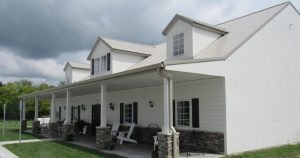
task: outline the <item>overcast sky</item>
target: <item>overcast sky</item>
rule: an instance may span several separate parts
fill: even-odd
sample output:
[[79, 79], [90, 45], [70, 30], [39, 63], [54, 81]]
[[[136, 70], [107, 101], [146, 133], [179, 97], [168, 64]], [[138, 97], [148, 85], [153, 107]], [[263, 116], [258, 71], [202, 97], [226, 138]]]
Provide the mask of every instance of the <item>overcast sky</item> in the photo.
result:
[[[88, 54], [96, 40], [97, 36], [102, 35], [108, 36], [119, 39], [148, 44], [157, 44], [164, 41], [164, 36], [160, 33], [175, 14], [179, 14], [191, 17], [210, 24], [215, 24], [284, 2], [283, 0], [147, 0], [50, 0], [0, 0], [0, 81], [6, 82], [27, 79], [31, 80], [35, 83], [47, 82], [52, 84], [56, 84], [64, 79], [63, 67], [66, 61], [88, 62], [86, 60]], [[296, 8], [300, 8], [300, 0], [291, 0]]]

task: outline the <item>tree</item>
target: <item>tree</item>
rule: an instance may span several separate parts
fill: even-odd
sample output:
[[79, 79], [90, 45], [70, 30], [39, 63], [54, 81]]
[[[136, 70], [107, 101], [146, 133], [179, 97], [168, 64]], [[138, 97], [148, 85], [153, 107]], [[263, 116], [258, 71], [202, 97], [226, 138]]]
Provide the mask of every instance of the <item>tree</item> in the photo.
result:
[[[37, 91], [53, 88], [54, 86], [44, 83], [37, 85], [34, 86], [31, 81], [25, 80], [21, 80], [14, 82], [10, 82], [0, 87], [0, 104], [3, 105], [4, 103], [7, 104], [7, 117], [11, 119], [15, 119], [18, 118], [19, 113], [17, 112], [18, 111], [19, 100], [18, 96], [30, 93]], [[40, 108], [39, 106], [39, 113], [42, 115], [49, 115], [50, 108], [50, 104], [48, 100], [43, 99], [39, 101]], [[31, 120], [34, 116], [34, 100], [26, 100], [26, 117]], [[2, 111], [3, 106], [1, 106], [0, 114], [2, 114], [3, 110]]]

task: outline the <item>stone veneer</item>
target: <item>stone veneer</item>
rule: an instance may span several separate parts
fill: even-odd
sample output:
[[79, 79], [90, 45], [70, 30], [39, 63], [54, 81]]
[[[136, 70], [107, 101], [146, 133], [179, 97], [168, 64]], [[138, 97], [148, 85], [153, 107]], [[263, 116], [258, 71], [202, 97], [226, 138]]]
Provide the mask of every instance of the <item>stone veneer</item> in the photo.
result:
[[35, 120], [35, 121], [32, 122], [32, 132], [36, 134], [39, 134], [41, 132], [40, 121]]
[[27, 130], [27, 120], [22, 120], [21, 123], [21, 127], [22, 131]]
[[59, 135], [58, 130], [58, 126], [59, 126], [57, 122], [51, 122], [47, 125], [49, 125], [49, 134], [53, 137], [58, 137]]
[[[209, 132], [197, 130], [181, 130], [177, 129], [177, 132], [179, 132], [180, 152], [184, 152], [188, 151], [192, 152], [209, 153], [213, 153], [224, 154], [224, 134], [220, 132]], [[159, 128], [145, 127], [135, 126], [131, 138], [135, 139], [138, 143], [145, 144], [153, 145], [154, 141], [153, 136], [155, 136], [162, 130]], [[129, 128], [130, 127], [121, 125], [119, 129], [121, 131], [125, 131], [129, 129]]]
[[74, 133], [74, 125], [72, 124], [64, 124], [63, 127], [63, 131], [62, 136], [64, 141], [73, 141]]
[[187, 151], [192, 152], [211, 153], [224, 154], [224, 134], [219, 132], [209, 132], [194, 130], [179, 130], [176, 132], [180, 132], [180, 148], [181, 152], [185, 152]]
[[99, 145], [100, 149], [105, 149], [108, 144], [111, 143], [112, 139], [111, 134], [111, 128], [109, 127], [96, 127], [96, 144]]
[[[159, 132], [158, 135], [158, 158], [172, 158], [173, 156], [173, 136], [172, 134], [168, 134], [161, 132]], [[176, 133], [176, 142], [175, 144], [176, 152], [174, 157], [179, 157], [179, 133]]]

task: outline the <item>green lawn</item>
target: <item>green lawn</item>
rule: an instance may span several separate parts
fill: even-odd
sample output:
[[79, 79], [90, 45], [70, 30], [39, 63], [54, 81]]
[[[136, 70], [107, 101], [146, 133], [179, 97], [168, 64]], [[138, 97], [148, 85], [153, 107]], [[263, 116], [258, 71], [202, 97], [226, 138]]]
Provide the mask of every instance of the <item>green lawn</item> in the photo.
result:
[[247, 152], [239, 155], [230, 156], [226, 156], [223, 158], [297, 158], [295, 157], [300, 158], [300, 144], [296, 144], [298, 145], [287, 145], [280, 147], [279, 147], [263, 150], [251, 152]]
[[58, 141], [45, 141], [41, 142], [27, 143], [18, 144], [14, 144], [4, 145], [5, 149], [6, 148], [21, 158], [74, 158], [119, 158], [120, 156], [108, 154], [95, 150], [90, 149], [75, 145]]
[[[3, 129], [2, 131], [3, 124], [3, 120], [0, 120], [0, 141], [5, 141], [18, 140], [19, 138], [19, 121], [11, 120], [7, 120], [5, 123], [5, 134], [3, 138]], [[22, 132], [22, 140], [33, 139], [37, 139], [41, 138], [40, 136], [36, 136], [32, 134]], [[29, 122], [28, 120], [27, 124], [31, 126], [32, 122], [31, 121]]]

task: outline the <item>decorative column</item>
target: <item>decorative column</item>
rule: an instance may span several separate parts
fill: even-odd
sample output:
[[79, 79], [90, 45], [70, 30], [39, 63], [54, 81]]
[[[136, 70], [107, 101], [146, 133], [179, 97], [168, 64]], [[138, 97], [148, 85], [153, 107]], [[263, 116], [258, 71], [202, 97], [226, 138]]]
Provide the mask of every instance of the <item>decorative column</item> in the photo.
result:
[[101, 122], [100, 127], [97, 127], [96, 138], [96, 144], [98, 144], [100, 148], [100, 149], [104, 149], [111, 141], [112, 140], [111, 135], [111, 130], [110, 128], [106, 126], [107, 122], [107, 117], [106, 119], [107, 113], [106, 109], [107, 105], [107, 83], [102, 83], [101, 86], [101, 115], [100, 113], [101, 119], [100, 117]]
[[71, 94], [70, 90], [67, 90], [66, 93], [66, 119], [63, 126], [63, 140], [66, 141], [71, 141], [73, 140], [74, 126], [75, 125], [71, 124], [70, 111], [70, 106], [69, 106]]
[[53, 93], [51, 95], [51, 107], [50, 114], [51, 118], [50, 116], [49, 129], [49, 134], [53, 137], [57, 137], [59, 132], [58, 131], [58, 123], [56, 121], [55, 113], [56, 113], [55, 109], [55, 105], [56, 95], [57, 94]]
[[180, 134], [175, 131], [175, 129], [171, 130], [173, 128], [172, 123], [172, 111], [173, 91], [173, 82], [171, 76], [172, 75], [168, 75], [171, 77], [167, 78], [164, 78], [163, 83], [164, 92], [163, 99], [164, 97], [163, 114], [163, 119], [162, 132], [158, 132], [158, 157], [161, 158], [168, 158], [179, 157], [179, 135]]
[[35, 112], [34, 119], [32, 127], [33, 133], [37, 134], [40, 133], [41, 130], [40, 125], [40, 121], [38, 121], [38, 98], [39, 97], [35, 96]]
[[27, 130], [27, 126], [26, 113], [26, 99], [23, 99], [23, 106], [22, 113], [23, 111], [22, 115], [21, 128], [23, 130]]

